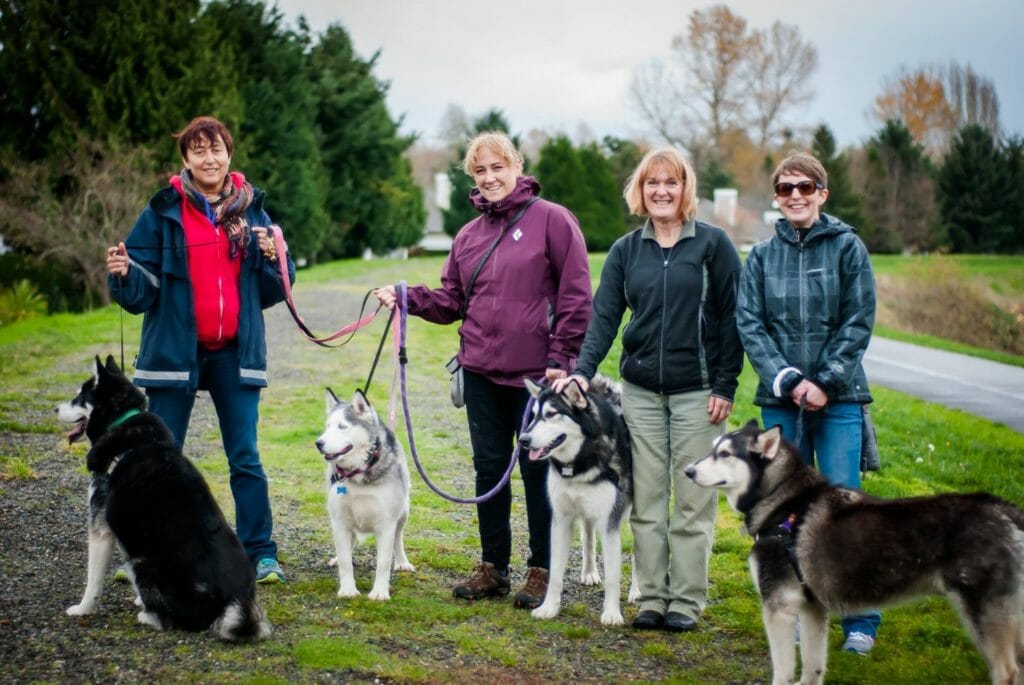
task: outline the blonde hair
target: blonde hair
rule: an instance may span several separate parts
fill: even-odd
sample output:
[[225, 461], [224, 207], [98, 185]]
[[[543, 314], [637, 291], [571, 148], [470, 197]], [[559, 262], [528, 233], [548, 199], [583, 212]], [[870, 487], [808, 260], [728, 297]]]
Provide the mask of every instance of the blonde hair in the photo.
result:
[[490, 150], [504, 159], [510, 166], [517, 167], [521, 170], [524, 160], [521, 154], [506, 134], [499, 131], [487, 131], [477, 135], [468, 143], [466, 153], [462, 164], [464, 172], [472, 178], [474, 174], [474, 167], [481, 152], [485, 149]]
[[804, 152], [794, 151], [779, 163], [771, 177], [771, 184], [773, 188], [784, 173], [805, 175], [823, 188], [828, 188], [828, 178], [827, 173], [823, 165], [814, 155]]
[[682, 221], [688, 221], [696, 215], [697, 203], [697, 177], [691, 165], [677, 149], [669, 147], [649, 151], [640, 162], [629, 179], [623, 192], [623, 196], [631, 213], [636, 216], [647, 216], [648, 213], [644, 204], [643, 187], [647, 179], [654, 174], [655, 168], [661, 166], [667, 167], [670, 172], [682, 182], [683, 186], [679, 214]]

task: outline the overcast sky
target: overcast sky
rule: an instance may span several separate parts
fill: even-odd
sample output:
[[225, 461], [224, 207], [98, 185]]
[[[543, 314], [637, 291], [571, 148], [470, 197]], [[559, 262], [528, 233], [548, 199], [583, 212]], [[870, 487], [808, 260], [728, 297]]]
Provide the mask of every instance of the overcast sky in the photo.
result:
[[[678, 0], [528, 0], [488, 3], [454, 0], [277, 0], [290, 24], [302, 13], [316, 32], [335, 22], [345, 27], [363, 59], [382, 51], [374, 75], [391, 83], [387, 104], [393, 117], [404, 115], [404, 132], [417, 132], [425, 142], [433, 142], [449, 104], [460, 105], [471, 118], [494, 106], [504, 111], [515, 134], [538, 128], [575, 135], [584, 123], [597, 138], [610, 134], [626, 137], [651, 134], [631, 106], [627, 88], [635, 69], [656, 59], [669, 60], [673, 36], [684, 33], [690, 12], [716, 4]], [[1001, 104], [1001, 121], [1006, 132], [1024, 135], [1024, 0], [734, 0], [726, 4], [755, 28], [766, 28], [776, 19], [799, 26], [802, 36], [818, 49], [820, 65], [812, 81], [817, 95], [796, 123], [828, 123], [842, 146], [864, 142], [878, 126], [867, 115], [886, 78], [902, 67], [955, 61], [994, 81]]]

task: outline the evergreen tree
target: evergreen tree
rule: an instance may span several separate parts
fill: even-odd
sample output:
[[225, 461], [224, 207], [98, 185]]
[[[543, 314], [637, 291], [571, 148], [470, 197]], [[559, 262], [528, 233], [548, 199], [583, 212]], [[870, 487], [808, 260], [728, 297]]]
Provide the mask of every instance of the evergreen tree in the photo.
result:
[[1014, 231], [1009, 219], [1006, 203], [1012, 192], [1006, 161], [987, 129], [976, 124], [963, 127], [957, 134], [938, 174], [937, 190], [943, 220], [948, 232], [951, 249], [955, 252], [989, 252], [1008, 251], [1016, 249]]
[[367, 247], [376, 252], [414, 244], [421, 237], [425, 218], [422, 191], [412, 180], [410, 169], [403, 155], [413, 140], [398, 134], [399, 123], [391, 119], [385, 103], [387, 86], [372, 75], [379, 54], [365, 61], [356, 55], [351, 39], [343, 27], [331, 25], [311, 52], [319, 143], [330, 188], [326, 205], [332, 228], [325, 238], [322, 251], [324, 258], [354, 256]]
[[607, 160], [614, 178], [619, 197], [619, 203], [624, 224], [628, 227], [633, 224], [634, 220], [622, 195], [630, 177], [646, 152], [636, 142], [611, 136], [606, 136], [603, 141], [605, 147], [608, 151]]
[[700, 198], [712, 200], [715, 188], [736, 188], [735, 177], [720, 161], [715, 155], [709, 155], [704, 165], [697, 171], [698, 181], [697, 193]]
[[1007, 220], [1014, 230], [1013, 246], [1010, 251], [1018, 253], [1024, 250], [1024, 139], [1018, 136], [1010, 139], [1005, 143], [1004, 154], [1008, 178], [1009, 192], [1005, 202]]
[[901, 121], [889, 120], [867, 144], [867, 177], [865, 183], [865, 211], [869, 221], [860, 235], [871, 252], [927, 251], [940, 247], [943, 237], [937, 214], [931, 168], [922, 146], [914, 142], [911, 133]]
[[135, 0], [114, 0], [98, 3], [85, 0], [69, 0], [65, 2], [1, 2], [0, 7], [0, 144], [22, 158], [35, 159], [69, 154], [84, 141], [106, 141], [112, 146], [157, 145], [160, 160], [176, 155], [171, 134], [198, 113], [212, 113], [236, 123], [242, 111], [232, 55], [217, 38], [215, 27], [198, 21], [199, 0], [170, 0], [158, 3]]
[[[580, 225], [589, 251], [607, 251], [611, 246], [626, 230], [628, 226], [621, 209], [621, 192], [612, 171], [612, 167], [596, 143], [581, 146], [576, 152], [582, 171], [582, 176], [568, 180], [579, 187], [576, 200], [579, 204], [577, 208], [569, 207], [575, 212]], [[555, 201], [549, 194], [545, 189], [546, 196]]]
[[[451, 189], [450, 194], [449, 209], [442, 211], [443, 227], [446, 234], [454, 236], [464, 224], [476, 218], [478, 214], [469, 199], [470, 193], [474, 186], [472, 178], [467, 175], [462, 167], [468, 140], [459, 145], [456, 158], [449, 166], [448, 173]], [[513, 144], [519, 149], [519, 138], [510, 134], [510, 127], [502, 111], [493, 107], [475, 120], [469, 137], [472, 137], [484, 132], [493, 131], [503, 132], [510, 136]], [[524, 161], [524, 173], [526, 173], [526, 165]]]
[[285, 232], [293, 259], [315, 261], [328, 227], [325, 176], [315, 128], [316, 99], [313, 78], [306, 54], [310, 41], [306, 27], [301, 25], [298, 32], [286, 30], [282, 25], [283, 15], [277, 8], [267, 10], [263, 3], [244, 0], [228, 0], [207, 5], [202, 22], [216, 27], [220, 33], [219, 44], [232, 47], [235, 54], [232, 82], [239, 85], [245, 107], [245, 116], [234, 130], [237, 153], [233, 165], [268, 193], [266, 209]]
[[828, 185], [829, 195], [824, 210], [859, 230], [866, 229], [866, 220], [862, 206], [861, 197], [853, 191], [850, 175], [849, 161], [844, 153], [837, 154], [835, 138], [827, 125], [822, 124], [815, 130], [812, 145], [812, 152], [823, 164], [828, 174]]

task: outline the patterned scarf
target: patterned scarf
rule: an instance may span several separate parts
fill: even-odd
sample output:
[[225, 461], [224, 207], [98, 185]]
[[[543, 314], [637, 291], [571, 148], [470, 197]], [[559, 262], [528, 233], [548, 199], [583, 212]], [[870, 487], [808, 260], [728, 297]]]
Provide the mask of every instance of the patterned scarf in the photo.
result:
[[216, 200], [211, 202], [195, 185], [191, 172], [187, 169], [183, 169], [180, 175], [183, 190], [190, 203], [205, 214], [215, 226], [220, 226], [226, 231], [229, 239], [229, 254], [232, 261], [240, 255], [244, 259], [247, 253], [247, 248], [250, 238], [250, 228], [244, 216], [253, 199], [253, 188], [240, 173], [231, 172], [226, 179], [225, 183]]

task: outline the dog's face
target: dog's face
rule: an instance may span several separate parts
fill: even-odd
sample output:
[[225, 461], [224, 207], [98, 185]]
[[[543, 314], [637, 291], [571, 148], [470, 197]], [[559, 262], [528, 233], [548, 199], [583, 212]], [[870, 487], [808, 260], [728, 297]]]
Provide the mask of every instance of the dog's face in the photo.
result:
[[326, 405], [327, 417], [324, 431], [316, 442], [316, 447], [327, 462], [333, 462], [336, 469], [343, 475], [361, 470], [375, 447], [379, 450], [379, 418], [363, 393], [357, 390], [351, 403], [344, 403], [339, 400], [330, 388], [326, 388]]
[[592, 406], [579, 384], [573, 381], [559, 394], [541, 386], [529, 379], [525, 379], [526, 387], [536, 402], [528, 426], [519, 438], [520, 445], [529, 451], [529, 459], [535, 461], [553, 457], [564, 463], [572, 463], [584, 442], [585, 438], [583, 423], [591, 410]]
[[93, 441], [106, 430], [111, 423], [131, 409], [143, 409], [145, 405], [145, 396], [121, 371], [112, 356], [108, 355], [105, 364], [96, 356], [93, 376], [84, 382], [75, 398], [67, 402], [61, 403], [56, 409], [60, 421], [74, 425], [68, 436], [69, 443], [74, 443], [87, 436]]
[[686, 467], [685, 474], [697, 484], [703, 487], [713, 487], [723, 491], [731, 505], [735, 508], [740, 498], [752, 488], [766, 465], [778, 455], [782, 442], [781, 430], [778, 425], [766, 431], [761, 431], [755, 419], [742, 428], [724, 435], [715, 440], [709, 454]]

